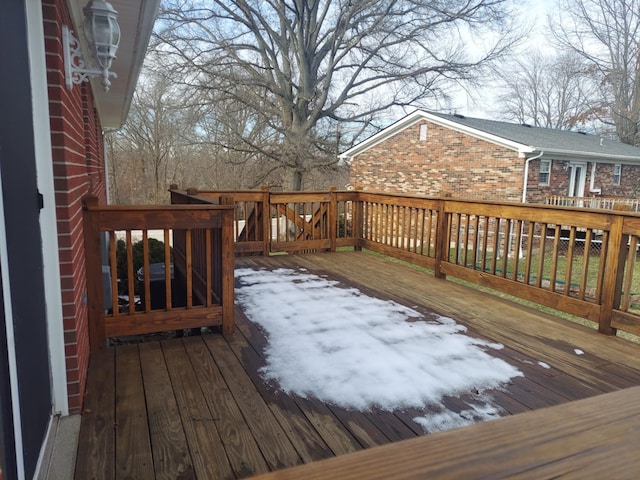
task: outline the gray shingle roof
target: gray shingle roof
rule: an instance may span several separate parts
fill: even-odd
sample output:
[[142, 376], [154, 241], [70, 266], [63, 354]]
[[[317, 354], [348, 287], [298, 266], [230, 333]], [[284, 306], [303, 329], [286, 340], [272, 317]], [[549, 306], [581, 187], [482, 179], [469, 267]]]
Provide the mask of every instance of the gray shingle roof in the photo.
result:
[[557, 152], [563, 152], [575, 154], [583, 153], [591, 157], [595, 155], [625, 157], [640, 162], [640, 148], [618, 142], [595, 135], [572, 131], [552, 129], [491, 120], [468, 117], [460, 115], [452, 115], [433, 112], [427, 112], [430, 114], [458, 124], [528, 146], [534, 147], [536, 151], [544, 151], [550, 154]]

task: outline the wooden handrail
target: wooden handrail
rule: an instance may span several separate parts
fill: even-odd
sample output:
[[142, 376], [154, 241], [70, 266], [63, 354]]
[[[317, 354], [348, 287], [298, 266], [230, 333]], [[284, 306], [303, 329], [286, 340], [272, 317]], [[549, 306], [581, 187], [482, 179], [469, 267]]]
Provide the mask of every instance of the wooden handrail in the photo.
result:
[[[234, 196], [237, 216], [241, 212], [261, 212], [241, 221], [236, 217], [235, 254], [269, 254], [275, 252], [331, 251], [338, 247], [365, 248], [431, 269], [438, 278], [454, 277], [491, 288], [597, 322], [600, 333], [614, 334], [618, 328], [640, 335], [640, 266], [635, 274], [636, 252], [640, 243], [640, 215], [633, 212], [613, 210], [601, 211], [582, 208], [458, 199], [355, 191], [299, 192], [272, 192], [265, 186], [261, 191], [241, 192], [221, 192]], [[181, 203], [187, 203], [191, 195], [174, 189], [171, 194]], [[220, 192], [199, 192], [193, 200], [214, 199]], [[320, 236], [303, 232], [326, 232]]]

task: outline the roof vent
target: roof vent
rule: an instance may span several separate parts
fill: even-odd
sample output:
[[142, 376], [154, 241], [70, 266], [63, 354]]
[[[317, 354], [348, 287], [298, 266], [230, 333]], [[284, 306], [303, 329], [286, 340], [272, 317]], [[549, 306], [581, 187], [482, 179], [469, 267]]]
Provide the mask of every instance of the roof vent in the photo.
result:
[[463, 115], [458, 113], [454, 113], [453, 116], [457, 118], [463, 119], [466, 117]]

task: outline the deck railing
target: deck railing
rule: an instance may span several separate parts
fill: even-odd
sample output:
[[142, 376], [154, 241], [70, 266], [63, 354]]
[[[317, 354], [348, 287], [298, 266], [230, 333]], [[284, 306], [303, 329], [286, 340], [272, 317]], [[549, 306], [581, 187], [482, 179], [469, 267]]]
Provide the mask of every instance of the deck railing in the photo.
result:
[[[128, 206], [99, 206], [95, 198], [89, 197], [84, 200], [84, 229], [90, 346], [93, 351], [104, 349], [108, 338], [221, 325], [224, 334], [233, 332], [233, 206], [230, 199], [223, 198], [215, 205], [176, 205], [160, 207]], [[162, 252], [155, 252], [156, 258], [152, 261], [151, 238], [162, 242]]]
[[640, 233], [640, 214], [624, 211], [599, 212], [580, 208], [497, 202], [482, 202], [440, 198], [347, 191], [276, 193], [267, 189], [250, 192], [182, 192], [173, 187], [172, 198], [175, 203], [206, 202], [221, 195], [233, 196], [236, 205], [234, 224], [235, 253], [239, 255], [254, 254], [267, 255], [274, 252], [333, 251], [338, 247], [365, 248], [432, 269], [438, 278], [456, 277], [594, 321], [601, 333], [614, 334], [617, 328], [640, 335], [640, 265], [637, 258]]
[[621, 208], [637, 212], [640, 212], [640, 199], [631, 198], [609, 197], [582, 197], [560, 196], [548, 196], [545, 202], [547, 205], [560, 206], [568, 206], [599, 209], [615, 209], [622, 206], [627, 208]]

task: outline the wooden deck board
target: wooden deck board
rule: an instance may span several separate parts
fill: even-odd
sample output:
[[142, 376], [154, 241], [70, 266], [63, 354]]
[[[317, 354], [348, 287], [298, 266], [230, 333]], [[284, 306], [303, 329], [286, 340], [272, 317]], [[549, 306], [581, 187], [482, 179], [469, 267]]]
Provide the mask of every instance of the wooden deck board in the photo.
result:
[[267, 403], [272, 412], [280, 424], [284, 428], [301, 458], [305, 463], [330, 457], [336, 455], [329, 446], [329, 442], [324, 441], [305, 413], [305, 409], [291, 397], [287, 395], [283, 395], [272, 387], [266, 386], [260, 377], [258, 371], [264, 364], [263, 357], [257, 353], [264, 343], [264, 336], [253, 328], [240, 310], [236, 309], [236, 317], [243, 326], [245, 331], [252, 331], [252, 338], [262, 338], [258, 347], [250, 344], [250, 340], [239, 332], [234, 337], [228, 340], [229, 344], [258, 390]]
[[114, 459], [115, 451], [115, 381], [114, 348], [92, 356], [90, 363], [90, 374], [88, 378], [85, 393], [84, 409], [82, 417], [76, 464], [75, 474], [77, 479], [95, 479], [99, 478], [110, 479], [115, 478], [115, 463]]
[[275, 480], [296, 479], [315, 480], [339, 478], [343, 480], [369, 479], [470, 478], [601, 478], [636, 479], [640, 473], [640, 458], [637, 454], [637, 446], [640, 439], [640, 386], [538, 411], [509, 417], [468, 427], [366, 450], [352, 455], [339, 457], [261, 476], [258, 480]]
[[140, 344], [139, 349], [147, 408], [149, 431], [153, 454], [154, 469], [156, 478], [178, 478], [182, 479], [195, 478], [195, 474], [185, 434], [182, 425], [180, 414], [161, 347], [158, 342]]
[[213, 478], [230, 479], [234, 476], [215, 422], [215, 418], [209, 409], [205, 398], [200, 387], [199, 381], [193, 369], [185, 349], [181, 341], [165, 341], [162, 346], [170, 377], [172, 382], [186, 437], [190, 445], [195, 469], [198, 478]]
[[270, 468], [277, 469], [290, 465], [301, 463], [300, 457], [279, 423], [270, 412], [268, 406], [261, 396], [256, 395], [256, 388], [249, 376], [235, 356], [223, 337], [216, 335], [202, 337], [214, 356], [215, 360], [247, 423]]
[[[244, 478], [273, 470], [353, 454], [373, 462], [369, 447], [396, 452], [396, 446], [423, 440], [424, 430], [412, 419], [426, 414], [421, 410], [353, 412], [309, 398], [291, 396], [264, 382], [258, 370], [265, 365], [264, 350], [268, 342], [260, 328], [253, 324], [236, 308], [237, 331], [227, 339], [215, 333], [134, 345], [117, 346], [91, 359], [75, 478], [119, 478], [127, 473], [140, 478]], [[598, 335], [594, 331], [465, 287], [371, 255], [343, 252], [334, 254], [239, 258], [236, 265], [257, 268], [304, 268], [381, 298], [388, 298], [426, 313], [448, 316], [467, 327], [470, 335], [505, 345], [492, 353], [513, 365], [524, 373], [500, 390], [489, 393], [506, 416], [562, 404], [572, 408], [572, 402], [640, 384], [640, 346], [620, 339]], [[535, 454], [548, 455], [547, 449], [569, 442], [575, 446], [547, 465], [507, 462], [505, 469], [526, 477], [566, 474], [566, 456], [591, 456], [590, 461], [607, 463], [608, 456], [618, 457], [631, 449], [613, 440], [584, 449], [570, 437], [559, 439], [560, 429], [533, 411], [530, 421], [518, 420], [497, 440], [492, 438], [493, 427], [476, 437], [481, 447], [472, 448], [470, 442], [461, 442], [470, 450], [446, 459], [446, 447], [429, 443], [430, 457], [440, 462], [428, 472], [457, 472], [457, 478], [471, 472], [477, 477], [484, 469], [529, 449]], [[622, 412], [612, 412], [611, 424], [597, 424], [603, 433], [629, 435]], [[593, 411], [584, 418], [571, 418], [566, 431], [588, 443], [594, 440], [581, 429], [582, 422], [593, 418]], [[442, 399], [452, 411], [463, 411], [474, 398], [465, 395]], [[459, 445], [466, 434], [445, 431], [443, 445]], [[521, 428], [543, 431], [538, 443], [528, 445]], [[367, 463], [358, 478], [366, 477]]]
[[150, 441], [144, 389], [137, 345], [128, 345], [120, 348], [116, 351], [116, 472], [116, 478], [123, 478], [150, 479], [154, 478], [153, 460]]

